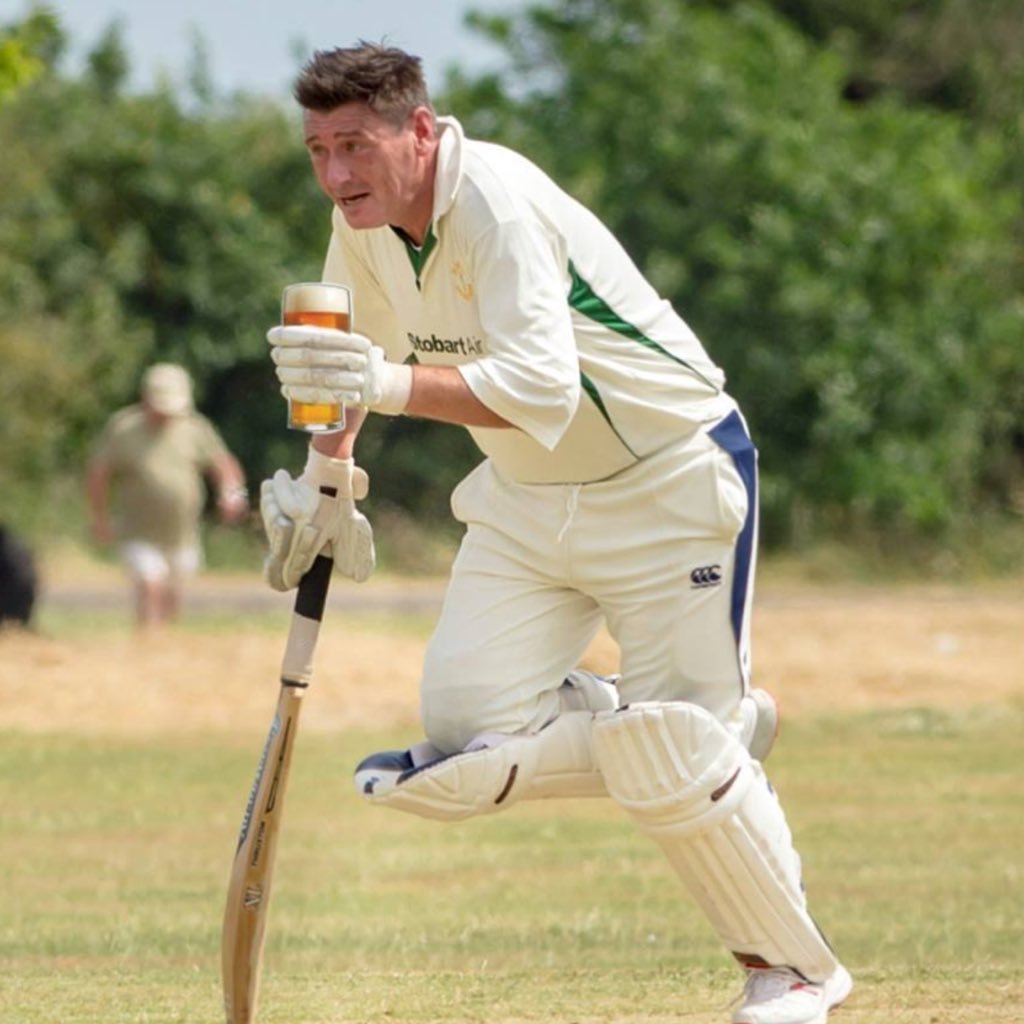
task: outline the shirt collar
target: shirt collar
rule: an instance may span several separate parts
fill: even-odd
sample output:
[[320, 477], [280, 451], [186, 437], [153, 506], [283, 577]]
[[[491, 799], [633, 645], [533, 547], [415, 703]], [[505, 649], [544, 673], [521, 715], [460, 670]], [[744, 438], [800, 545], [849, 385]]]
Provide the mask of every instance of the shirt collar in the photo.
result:
[[437, 117], [439, 133], [439, 142], [435, 178], [433, 216], [433, 223], [435, 227], [442, 216], [452, 207], [461, 181], [463, 168], [464, 134], [461, 125], [453, 116]]

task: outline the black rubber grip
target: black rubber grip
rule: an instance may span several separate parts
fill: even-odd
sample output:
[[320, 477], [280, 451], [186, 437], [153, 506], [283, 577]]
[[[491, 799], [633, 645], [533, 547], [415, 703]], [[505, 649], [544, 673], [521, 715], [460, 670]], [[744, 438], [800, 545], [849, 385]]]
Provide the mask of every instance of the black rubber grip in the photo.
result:
[[295, 600], [294, 610], [296, 614], [318, 622], [322, 621], [333, 564], [331, 559], [323, 555], [318, 555], [310, 568], [300, 581]]

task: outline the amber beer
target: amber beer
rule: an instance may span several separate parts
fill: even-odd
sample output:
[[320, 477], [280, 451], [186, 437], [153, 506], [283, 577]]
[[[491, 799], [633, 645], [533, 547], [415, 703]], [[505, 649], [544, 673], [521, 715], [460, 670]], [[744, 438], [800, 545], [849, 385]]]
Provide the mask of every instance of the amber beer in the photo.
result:
[[[341, 285], [309, 282], [289, 285], [284, 290], [282, 298], [282, 324], [287, 325], [309, 325], [351, 331], [351, 296], [348, 288]], [[312, 432], [328, 432], [342, 429], [345, 424], [345, 410], [339, 403], [307, 403], [289, 400], [288, 423], [289, 428]]]

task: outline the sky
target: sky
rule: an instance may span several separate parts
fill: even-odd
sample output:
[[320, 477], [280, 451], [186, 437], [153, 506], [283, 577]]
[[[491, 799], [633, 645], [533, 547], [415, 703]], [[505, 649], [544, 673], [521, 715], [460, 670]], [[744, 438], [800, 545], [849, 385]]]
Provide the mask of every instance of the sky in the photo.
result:
[[[470, 9], [494, 13], [514, 12], [525, 6], [526, 0], [42, 0], [58, 16], [70, 42], [68, 68], [79, 69], [83, 58], [114, 20], [120, 20], [132, 68], [131, 86], [146, 90], [164, 74], [177, 84], [185, 82], [193, 38], [198, 31], [204, 42], [214, 85], [219, 92], [246, 91], [285, 99], [300, 62], [295, 53], [353, 44], [356, 40], [387, 41], [421, 57], [429, 85], [438, 92], [443, 84], [445, 68], [454, 61], [475, 72], [497, 63], [501, 53], [462, 26], [463, 15]], [[0, 25], [15, 21], [27, 14], [30, 0], [0, 0]]]

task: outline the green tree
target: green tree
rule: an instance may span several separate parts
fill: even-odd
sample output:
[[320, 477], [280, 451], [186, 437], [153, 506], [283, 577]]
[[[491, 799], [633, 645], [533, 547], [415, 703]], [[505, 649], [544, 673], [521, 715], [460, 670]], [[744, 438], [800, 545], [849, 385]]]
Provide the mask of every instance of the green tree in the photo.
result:
[[[52, 71], [27, 84], [0, 112], [0, 169], [5, 181], [4, 216], [0, 221], [0, 299], [7, 313], [0, 337], [6, 403], [3, 429], [11, 452], [0, 474], [42, 486], [59, 465], [78, 465], [98, 427], [113, 408], [134, 399], [140, 371], [150, 360], [169, 359], [185, 363], [196, 377], [201, 405], [219, 419], [256, 479], [281, 459], [280, 403], [262, 334], [277, 315], [277, 297], [285, 281], [318, 273], [327, 227], [327, 202], [318, 199], [295, 136], [295, 121], [274, 105], [241, 97], [224, 104], [188, 102], [165, 88], [146, 96], [123, 92], [129, 64], [116, 27], [102, 37], [80, 80], [69, 80]], [[59, 425], [39, 414], [42, 409], [61, 410]]]
[[1004, 152], [995, 138], [969, 138], [955, 116], [910, 110], [891, 100], [864, 107], [843, 103], [844, 64], [763, 7], [743, 4], [727, 10], [649, 0], [563, 0], [514, 19], [475, 17], [476, 26], [509, 49], [509, 69], [477, 79], [455, 77], [449, 98], [473, 130], [523, 147], [607, 221], [657, 286], [671, 298], [725, 368], [761, 446], [766, 534], [769, 541], [798, 541], [882, 529], [899, 538], [947, 533], [1006, 496], [1006, 471], [1021, 415], [1021, 306], [1015, 291], [1014, 223], [1020, 195], [998, 187]]
[[[961, 112], [983, 123], [1021, 126], [1021, 97], [1024, 93], [1024, 10], [1018, 0], [930, 0], [926, 3], [884, 0], [770, 0], [770, 6], [813, 40], [840, 55], [845, 65], [844, 92], [849, 98], [861, 101], [892, 93], [916, 103]], [[734, 7], [743, 0], [725, 0], [724, 6]], [[724, 0], [710, 0], [710, 6], [722, 8]]]
[[[978, 514], [1009, 503], [1024, 446], [1024, 358], [1019, 234], [1022, 198], [1008, 170], [1021, 143], [976, 74], [970, 103], [945, 103], [893, 86], [870, 91], [870, 102], [848, 102], [856, 52], [840, 31], [857, 9], [839, 0], [821, 6], [834, 20], [812, 25], [813, 5], [651, 0], [557, 0], [513, 18], [474, 16], [473, 23], [508, 53], [508, 68], [475, 78], [455, 72], [438, 104], [461, 116], [471, 132], [524, 150], [603, 217], [724, 365], [762, 448], [765, 535], [776, 543], [885, 531], [902, 540], [949, 535]], [[101, 37], [77, 78], [59, 73], [62, 39], [53, 18], [34, 8], [31, 18], [0, 32], [0, 172], [5, 184], [0, 221], [1, 484], [8, 512], [20, 493], [23, 520], [34, 523], [72, 485], [90, 440], [111, 409], [133, 399], [140, 371], [154, 358], [181, 361], [197, 377], [199, 404], [221, 426], [254, 483], [278, 466], [302, 462], [302, 438], [288, 434], [264, 339], [285, 282], [318, 276], [329, 231], [329, 203], [318, 191], [301, 145], [298, 112], [248, 96], [217, 97], [200, 39], [184, 95], [167, 84], [148, 94], [127, 92], [130, 64], [116, 23]], [[374, 469], [372, 513], [397, 507], [427, 526], [448, 521], [448, 492], [479, 455], [463, 431], [422, 421], [371, 417], [361, 444]], [[857, 39], [883, 40], [887, 5], [862, 3]]]
[[10, 97], [19, 89], [44, 73], [55, 60], [63, 46], [63, 37], [54, 14], [46, 8], [38, 5], [32, 5], [24, 18], [19, 21], [0, 26], [0, 103]]

